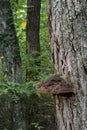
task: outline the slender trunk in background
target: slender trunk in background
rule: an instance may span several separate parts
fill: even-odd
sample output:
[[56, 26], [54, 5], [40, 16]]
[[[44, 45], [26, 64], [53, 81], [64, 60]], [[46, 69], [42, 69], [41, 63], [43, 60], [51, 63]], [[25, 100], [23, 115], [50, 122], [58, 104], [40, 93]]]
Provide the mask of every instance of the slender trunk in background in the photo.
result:
[[61, 75], [65, 78], [67, 78], [67, 77], [71, 80], [74, 85], [76, 90], [76, 94], [75, 95], [68, 98], [67, 97], [55, 95], [56, 118], [57, 124], [57, 130], [86, 130], [87, 128], [87, 1], [85, 0], [49, 0], [48, 7], [49, 30], [50, 36], [51, 46], [51, 50], [52, 58], [54, 69], [54, 73], [57, 73]]
[[[39, 36], [40, 26], [40, 14], [41, 0], [27, 0], [27, 21], [26, 32], [27, 48], [26, 53], [29, 60], [27, 66], [26, 75], [26, 79], [27, 81], [33, 78], [33, 80], [35, 75], [35, 80], [38, 75], [38, 70], [34, 69], [37, 68], [40, 64], [39, 56], [40, 54], [40, 40]], [[32, 58], [32, 61], [29, 59]]]
[[[5, 82], [9, 82], [20, 83], [22, 82], [22, 77], [21, 62], [20, 51], [16, 35], [16, 33], [14, 25], [13, 16], [9, 0], [4, 0], [0, 1], [0, 56], [2, 60], [2, 65], [3, 79]], [[17, 130], [23, 128], [21, 129], [26, 130], [26, 125], [23, 113], [24, 108], [25, 109], [22, 101], [18, 101], [17, 103], [12, 100], [12, 93], [9, 92], [4, 98], [1, 97], [0, 100], [0, 108], [1, 106], [0, 113], [0, 130], [2, 130], [6, 128], [9, 130]], [[2, 104], [2, 98], [4, 101]]]
[[[26, 34], [26, 39], [27, 43], [26, 50], [27, 59], [26, 70], [26, 81], [33, 81], [37, 80], [39, 72], [40, 60], [39, 58], [40, 54], [40, 40], [39, 36], [40, 26], [40, 14], [41, 0], [27, 0], [27, 17]], [[35, 94], [33, 94], [27, 99], [26, 104], [27, 112], [26, 110], [27, 123], [28, 125], [27, 130], [34, 130], [35, 128], [35, 126], [33, 126], [33, 123], [37, 123], [38, 122], [37, 118], [38, 119], [37, 113], [38, 107], [37, 103], [36, 103], [38, 99], [38, 96]]]

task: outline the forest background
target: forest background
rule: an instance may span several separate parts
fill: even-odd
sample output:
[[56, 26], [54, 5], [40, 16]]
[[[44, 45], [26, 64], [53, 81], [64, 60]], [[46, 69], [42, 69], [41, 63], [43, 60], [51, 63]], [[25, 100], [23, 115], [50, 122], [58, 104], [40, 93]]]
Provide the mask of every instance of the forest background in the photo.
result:
[[[26, 52], [27, 45], [26, 36], [26, 31], [27, 11], [27, 4], [26, 0], [21, 0], [15, 1], [11, 0], [10, 2], [12, 11], [13, 12], [14, 22], [16, 30], [16, 34], [18, 41], [19, 46], [20, 48], [20, 52], [22, 63], [22, 83], [18, 83], [9, 81], [5, 81], [3, 74], [3, 64], [2, 59], [3, 61], [4, 57], [2, 54], [0, 56], [0, 130], [17, 130], [17, 129], [16, 125], [20, 123], [16, 123], [19, 122], [21, 117], [26, 123], [26, 128], [23, 128], [23, 130], [50, 130], [55, 130], [54, 110], [53, 96], [41, 95], [36, 92], [36, 88], [37, 88], [36, 84], [38, 81], [42, 81], [48, 77], [52, 75], [52, 65], [51, 61], [49, 41], [48, 31], [48, 27], [47, 18], [48, 20], [47, 11], [47, 1], [43, 0], [41, 1], [40, 18], [40, 32], [39, 36], [40, 40], [40, 53], [38, 57], [36, 57], [36, 60], [40, 60], [40, 65], [35, 64], [35, 58], [32, 55], [28, 55]], [[31, 79], [27, 82], [26, 77], [27, 70], [31, 71], [32, 73]], [[15, 108], [15, 104], [16, 104], [16, 108], [15, 112], [17, 113], [17, 111], [21, 111], [22, 115], [22, 117], [14, 116], [13, 112]], [[19, 103], [20, 101], [22, 105], [21, 108], [17, 108], [20, 107]], [[33, 66], [27, 66], [27, 64], [33, 64]], [[19, 124], [18, 130], [22, 130]], [[2, 48], [0, 48], [0, 50], [2, 53]], [[3, 41], [5, 37], [2, 37]], [[34, 52], [32, 51], [32, 53], [36, 53]], [[7, 74], [8, 70], [6, 70]]]

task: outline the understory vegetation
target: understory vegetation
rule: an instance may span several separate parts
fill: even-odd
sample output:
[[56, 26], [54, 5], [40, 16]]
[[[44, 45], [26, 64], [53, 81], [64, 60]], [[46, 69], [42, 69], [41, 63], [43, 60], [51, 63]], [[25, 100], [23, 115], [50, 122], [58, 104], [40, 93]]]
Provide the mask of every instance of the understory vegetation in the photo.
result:
[[[54, 126], [55, 124], [54, 116], [54, 112], [55, 108], [54, 109], [54, 104], [53, 100], [54, 100], [52, 95], [42, 95], [36, 92], [37, 87], [36, 83], [42, 81], [48, 77], [52, 75], [52, 67], [50, 51], [49, 38], [48, 34], [47, 11], [47, 2], [44, 0], [42, 0], [41, 4], [40, 19], [40, 45], [41, 49], [40, 52], [40, 56], [38, 57], [40, 60], [41, 61], [40, 66], [32, 65], [34, 66], [27, 68], [35, 72], [39, 70], [39, 72], [36, 79], [33, 73], [33, 79], [28, 82], [26, 82], [26, 66], [27, 62], [34, 63], [34, 60], [32, 56], [27, 57], [26, 52], [26, 20], [27, 8], [27, 4], [25, 0], [19, 0], [18, 2], [12, 1], [11, 0], [11, 4], [13, 11], [14, 21], [16, 29], [18, 41], [20, 47], [20, 51], [22, 62], [22, 83], [6, 82], [3, 79], [2, 66], [2, 62], [1, 62], [3, 58], [1, 55], [0, 60], [0, 101], [0, 105], [3, 109], [3, 103], [1, 103], [5, 100], [8, 93], [11, 93], [10, 97], [12, 101], [16, 103], [20, 101], [23, 102], [24, 102], [26, 109], [26, 113], [25, 111], [26, 118], [28, 121], [29, 127], [28, 125], [28, 130], [55, 130]], [[7, 107], [5, 103], [5, 110], [6, 108]], [[6, 130], [8, 129], [3, 129]]]

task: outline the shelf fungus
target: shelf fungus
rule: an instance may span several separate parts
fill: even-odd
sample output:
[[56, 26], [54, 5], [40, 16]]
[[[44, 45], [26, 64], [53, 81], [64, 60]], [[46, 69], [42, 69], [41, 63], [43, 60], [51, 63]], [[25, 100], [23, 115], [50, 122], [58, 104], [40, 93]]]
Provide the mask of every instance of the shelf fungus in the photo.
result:
[[65, 95], [65, 96], [75, 94], [75, 90], [72, 83], [71, 82], [67, 80], [68, 81], [65, 80], [61, 77], [57, 75], [55, 75], [42, 82], [38, 82], [37, 84], [38, 88], [37, 87], [37, 92], [42, 93], [48, 94], [52, 94]]

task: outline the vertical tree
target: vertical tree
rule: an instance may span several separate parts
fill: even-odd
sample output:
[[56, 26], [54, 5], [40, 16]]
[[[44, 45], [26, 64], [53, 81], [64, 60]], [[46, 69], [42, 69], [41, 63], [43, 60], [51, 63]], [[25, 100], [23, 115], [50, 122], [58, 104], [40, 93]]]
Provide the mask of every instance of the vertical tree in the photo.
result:
[[[26, 70], [26, 81], [37, 80], [38, 75], [38, 71], [37, 68], [39, 68], [40, 62], [39, 58], [40, 52], [40, 40], [39, 36], [40, 26], [40, 14], [41, 0], [27, 0], [27, 17], [26, 34], [26, 39], [27, 43], [26, 50], [27, 59]], [[26, 114], [28, 127], [26, 128], [29, 129], [34, 130], [35, 128], [33, 127], [33, 123], [34, 123], [37, 117], [36, 116], [36, 112], [38, 108], [36, 108], [36, 98], [38, 98], [35, 94], [34, 95], [30, 95], [32, 96], [28, 98], [26, 102], [26, 107], [27, 109]], [[28, 103], [29, 102], [31, 103]]]
[[[0, 54], [2, 61], [2, 65], [3, 79], [5, 82], [9, 82], [20, 83], [22, 82], [22, 78], [21, 63], [20, 51], [17, 38], [16, 35], [15, 27], [14, 25], [13, 16], [9, 0], [3, 0], [1, 1], [0, 2]], [[1, 113], [0, 111], [0, 114], [4, 114], [2, 115], [4, 116], [0, 115], [0, 116], [2, 120], [4, 117], [4, 121], [2, 121], [7, 123], [3, 124], [2, 124], [1, 120], [0, 121], [1, 123], [0, 124], [4, 125], [0, 128], [1, 129], [2, 129], [6, 128], [10, 130], [12, 129], [17, 130], [21, 128], [23, 128], [23, 130], [26, 130], [26, 124], [23, 115], [23, 111], [24, 107], [22, 102], [21, 104], [21, 101], [18, 101], [17, 103], [12, 100], [12, 92], [9, 92], [6, 96], [5, 100], [4, 98], [4, 103], [2, 108], [3, 112]]]
[[36, 0], [38, 1], [34, 0], [27, 0], [27, 8], [28, 6], [27, 13], [27, 21], [26, 32], [27, 48], [27, 52], [28, 58], [31, 57], [33, 58], [33, 63], [31, 60], [28, 64], [27, 66], [26, 77], [28, 81], [30, 77], [31, 80], [33, 76], [33, 80], [35, 75], [36, 78], [37, 74], [37, 71], [33, 69], [37, 68], [35, 67], [38, 66], [39, 66], [40, 62], [38, 58], [38, 57], [40, 54], [40, 41], [39, 37], [40, 23], [40, 12], [41, 0]]
[[[40, 62], [39, 55], [40, 57], [40, 35], [39, 37], [40, 29], [40, 14], [41, 0], [27, 0], [27, 21], [26, 32], [27, 38], [26, 36], [27, 44], [27, 51], [26, 51], [28, 59], [27, 65], [26, 76], [26, 80], [29, 81], [33, 80], [33, 81], [38, 79], [39, 75], [38, 77], [39, 72]], [[53, 104], [49, 103], [52, 100], [49, 100], [49, 97], [45, 97], [44, 99], [44, 96], [40, 97], [35, 94], [34, 94], [27, 100], [26, 105], [27, 110], [26, 112], [28, 124], [28, 128], [26, 128], [31, 130], [40, 129], [44, 129], [51, 130], [53, 125], [51, 124], [54, 124], [53, 119], [53, 114], [52, 112], [50, 117], [49, 115], [50, 111], [52, 111], [53, 108], [49, 107], [50, 105], [47, 104], [51, 104], [53, 107]], [[44, 106], [45, 103], [47, 106], [47, 108], [45, 107]], [[44, 114], [45, 113], [48, 115], [44, 116]], [[42, 1], [44, 5], [45, 2]], [[46, 38], [43, 35], [44, 39]], [[46, 42], [43, 39], [44, 43]], [[52, 118], [52, 122], [50, 121]], [[42, 19], [41, 23], [43, 21]]]
[[60, 75], [62, 75], [62, 77], [67, 78], [72, 82], [74, 86], [76, 91], [75, 95], [70, 97], [64, 96], [55, 95], [56, 116], [57, 124], [57, 130], [86, 130], [87, 128], [87, 6], [87, 1], [85, 0], [49, 0], [48, 7], [49, 30], [50, 35], [51, 47], [52, 58], [54, 69], [54, 73], [56, 73]]

